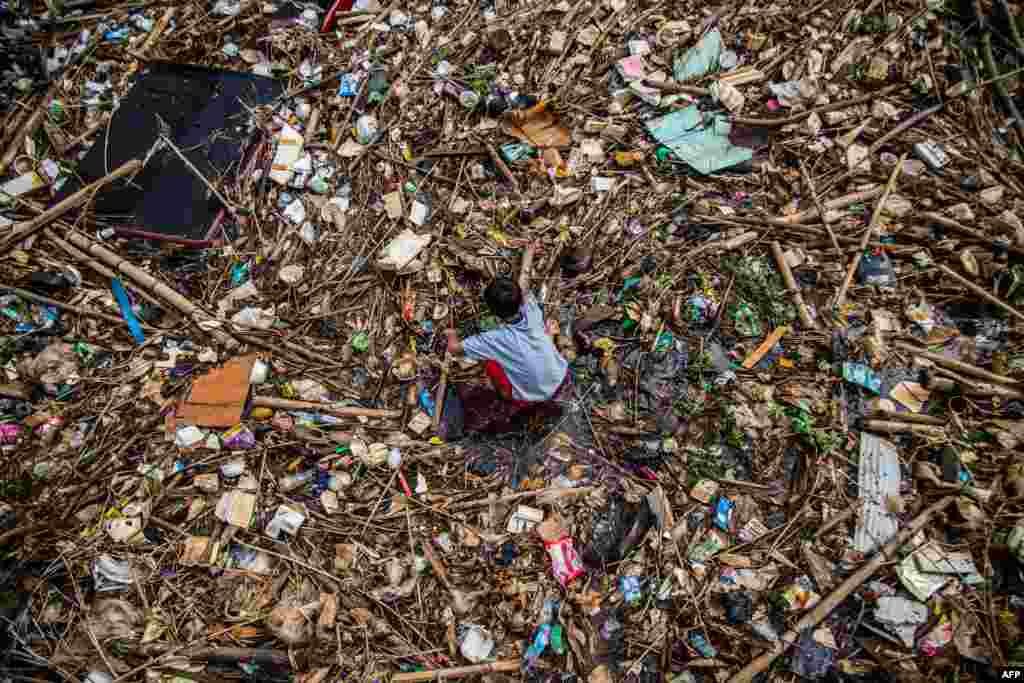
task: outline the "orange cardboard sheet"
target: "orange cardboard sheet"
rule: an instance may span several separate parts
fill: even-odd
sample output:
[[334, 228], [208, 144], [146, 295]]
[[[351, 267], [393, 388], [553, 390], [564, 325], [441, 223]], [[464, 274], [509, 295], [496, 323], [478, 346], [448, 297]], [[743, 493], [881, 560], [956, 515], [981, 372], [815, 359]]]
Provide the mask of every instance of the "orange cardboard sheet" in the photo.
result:
[[231, 427], [239, 424], [249, 391], [251, 372], [257, 357], [254, 353], [228, 361], [223, 367], [216, 368], [195, 380], [187, 399], [179, 403], [176, 413], [176, 422], [209, 427]]
[[565, 147], [571, 144], [571, 135], [568, 129], [560, 124], [558, 116], [549, 109], [546, 102], [542, 102], [527, 110], [507, 112], [503, 117], [504, 130], [509, 134], [538, 148], [557, 147]]

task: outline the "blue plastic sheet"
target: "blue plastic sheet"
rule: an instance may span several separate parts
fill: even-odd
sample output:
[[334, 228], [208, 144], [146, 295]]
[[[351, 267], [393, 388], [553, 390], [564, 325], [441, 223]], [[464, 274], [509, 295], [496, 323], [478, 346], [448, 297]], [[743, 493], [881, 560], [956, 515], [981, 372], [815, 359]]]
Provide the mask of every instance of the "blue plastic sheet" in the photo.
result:
[[723, 45], [721, 34], [716, 27], [704, 35], [695, 46], [673, 62], [673, 74], [676, 81], [683, 82], [698, 78], [717, 70], [720, 56]]
[[653, 119], [647, 123], [647, 129], [657, 141], [669, 148], [676, 156], [700, 173], [706, 175], [753, 159], [753, 150], [733, 144], [730, 139], [731, 125], [724, 116], [714, 115], [704, 116], [695, 104], [664, 116]]
[[843, 376], [845, 380], [863, 387], [876, 394], [879, 394], [881, 389], [881, 378], [866, 365], [847, 361], [843, 363]]

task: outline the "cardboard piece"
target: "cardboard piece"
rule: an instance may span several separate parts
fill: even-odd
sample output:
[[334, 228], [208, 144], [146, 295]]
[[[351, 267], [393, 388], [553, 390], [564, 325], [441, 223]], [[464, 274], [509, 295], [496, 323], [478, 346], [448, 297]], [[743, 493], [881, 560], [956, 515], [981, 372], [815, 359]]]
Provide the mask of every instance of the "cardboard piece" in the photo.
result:
[[235, 490], [224, 493], [218, 502], [215, 511], [215, 516], [222, 521], [237, 527], [248, 528], [252, 522], [257, 500], [256, 494]]
[[503, 115], [503, 129], [509, 134], [536, 147], [567, 147], [571, 142], [571, 135], [568, 129], [560, 124], [558, 116], [548, 109], [547, 103], [542, 102], [524, 111], [511, 111]]
[[209, 427], [232, 427], [240, 422], [249, 390], [251, 373], [257, 357], [254, 353], [228, 361], [223, 367], [212, 370], [195, 381], [187, 398], [179, 403], [176, 414], [177, 422]]

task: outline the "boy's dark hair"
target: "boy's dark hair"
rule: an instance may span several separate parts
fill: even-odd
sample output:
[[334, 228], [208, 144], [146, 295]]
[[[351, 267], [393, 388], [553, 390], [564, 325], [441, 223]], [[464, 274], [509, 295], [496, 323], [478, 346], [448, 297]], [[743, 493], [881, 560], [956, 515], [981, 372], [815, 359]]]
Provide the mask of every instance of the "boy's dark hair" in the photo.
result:
[[491, 311], [498, 317], [506, 320], [516, 317], [522, 304], [522, 293], [520, 287], [514, 281], [507, 277], [498, 277], [487, 286], [484, 293], [484, 299]]

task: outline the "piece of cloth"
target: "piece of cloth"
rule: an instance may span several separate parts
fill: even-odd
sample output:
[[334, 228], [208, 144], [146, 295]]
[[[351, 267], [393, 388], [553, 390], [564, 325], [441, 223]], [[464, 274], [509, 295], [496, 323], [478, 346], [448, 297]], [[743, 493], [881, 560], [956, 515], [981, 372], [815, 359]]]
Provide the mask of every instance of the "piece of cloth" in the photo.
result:
[[564, 380], [568, 365], [546, 332], [543, 314], [531, 292], [527, 294], [520, 310], [520, 316], [516, 321], [503, 325], [497, 329], [467, 338], [463, 342], [465, 356], [475, 360], [493, 360], [499, 364], [513, 390], [513, 399], [534, 402], [549, 400], [553, 396]]
[[464, 417], [464, 431], [469, 432], [478, 432], [496, 434], [512, 431], [516, 427], [516, 423], [534, 416], [551, 417], [560, 415], [564, 405], [572, 398], [574, 384], [571, 372], [567, 371], [558, 388], [549, 400], [537, 402], [511, 401], [503, 399], [492, 386], [468, 384], [457, 385], [457, 392]]

